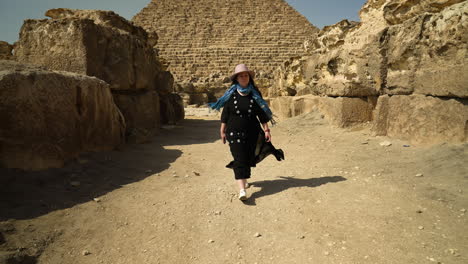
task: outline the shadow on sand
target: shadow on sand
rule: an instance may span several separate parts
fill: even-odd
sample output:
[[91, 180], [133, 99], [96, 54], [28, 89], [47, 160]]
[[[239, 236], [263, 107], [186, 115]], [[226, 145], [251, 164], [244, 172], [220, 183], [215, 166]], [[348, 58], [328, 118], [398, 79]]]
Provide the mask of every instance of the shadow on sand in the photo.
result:
[[0, 169], [0, 221], [12, 219], [28, 219], [37, 217], [53, 211], [72, 207], [81, 203], [87, 202], [130, 183], [141, 181], [151, 175], [165, 170], [178, 158], [184, 153], [178, 150], [164, 148], [171, 145], [184, 145], [208, 143], [218, 140], [219, 120], [207, 120], [189, 119], [183, 121], [177, 126], [168, 127], [160, 130], [151, 143], [141, 144], [127, 144], [122, 150], [116, 151], [83, 154], [78, 161], [69, 162], [64, 168], [47, 170], [36, 172], [27, 172], [15, 169]]
[[300, 187], [317, 187], [324, 184], [338, 182], [347, 180], [345, 177], [339, 176], [328, 176], [317, 178], [304, 179], [300, 179], [289, 177], [280, 176], [279, 179], [263, 181], [251, 182], [250, 184], [255, 187], [260, 187], [261, 190], [254, 192], [244, 203], [247, 205], [256, 205], [255, 199], [266, 196], [278, 193], [291, 188]]

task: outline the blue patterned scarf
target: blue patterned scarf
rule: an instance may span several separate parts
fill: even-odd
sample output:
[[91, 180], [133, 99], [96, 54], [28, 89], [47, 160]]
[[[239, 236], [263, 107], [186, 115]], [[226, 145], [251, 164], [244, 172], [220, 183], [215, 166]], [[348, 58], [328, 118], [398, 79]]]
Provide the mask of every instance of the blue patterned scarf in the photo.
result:
[[225, 94], [214, 103], [208, 103], [209, 107], [216, 110], [220, 110], [225, 104], [236, 90], [242, 93], [243, 94], [247, 94], [252, 93], [252, 97], [269, 118], [271, 122], [273, 125], [277, 122], [273, 119], [273, 114], [269, 107], [268, 106], [267, 102], [265, 102], [256, 89], [254, 89], [253, 85], [249, 83], [249, 85], [245, 88], [242, 87], [238, 84], [233, 84], [225, 93]]

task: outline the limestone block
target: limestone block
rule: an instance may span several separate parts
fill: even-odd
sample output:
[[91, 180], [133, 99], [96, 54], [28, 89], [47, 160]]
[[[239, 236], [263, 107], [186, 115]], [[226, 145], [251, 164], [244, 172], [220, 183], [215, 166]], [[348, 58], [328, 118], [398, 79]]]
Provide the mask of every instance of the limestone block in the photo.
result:
[[161, 95], [160, 101], [161, 111], [161, 120], [163, 124], [175, 124], [179, 122], [184, 119], [184, 107], [182, 99], [178, 94], [169, 94], [165, 95]]
[[12, 51], [13, 49], [13, 45], [11, 45], [7, 42], [3, 41], [0, 41], [0, 60], [9, 60], [13, 59]]
[[372, 120], [372, 114], [375, 107], [375, 99], [372, 97], [336, 97], [338, 98], [330, 97], [320, 97], [319, 101], [320, 103], [319, 108], [321, 113], [324, 114], [331, 124], [340, 127], [347, 127], [364, 123], [368, 122]]
[[414, 95], [406, 96], [402, 95], [388, 96], [387, 95], [379, 97], [376, 109], [374, 113], [373, 132], [376, 135], [382, 135], [409, 140], [414, 143], [427, 144], [432, 144], [444, 142], [459, 143], [468, 141], [468, 101], [465, 99], [443, 99], [435, 97], [419, 95]]
[[326, 97], [310, 95], [306, 95], [304, 96], [284, 96], [273, 98], [270, 100], [273, 113], [277, 116], [279, 120], [315, 111], [318, 111], [326, 117], [326, 118], [332, 125], [340, 127], [347, 127], [367, 122], [372, 120], [372, 114], [375, 107], [376, 101], [374, 97], [336, 97]]
[[457, 97], [464, 98], [468, 97], [468, 79], [466, 75], [468, 68], [468, 1], [448, 7], [438, 14], [426, 14], [406, 21], [402, 24], [390, 27], [388, 31], [388, 56], [387, 83], [386, 94], [409, 94], [413, 93], [427, 95]]
[[[95, 76], [109, 83], [113, 90], [122, 90], [155, 89], [155, 79], [161, 67], [158, 63], [153, 49], [147, 42], [147, 37], [143, 30], [134, 26], [125, 30], [104, 25], [105, 21], [97, 21], [86, 18], [81, 18], [65, 16], [59, 19], [26, 20], [20, 32], [20, 37], [15, 52], [18, 61], [41, 65], [53, 70], [62, 70]], [[105, 11], [94, 11], [96, 15]], [[127, 28], [131, 25], [127, 20]]]
[[0, 119], [3, 123], [0, 127], [0, 163], [2, 167], [36, 170], [61, 167], [67, 161], [77, 157], [81, 152], [111, 150], [124, 143], [125, 122], [122, 115], [114, 103], [108, 84], [96, 78], [67, 72], [52, 72], [36, 66], [19, 64], [11, 61], [0, 61]]
[[157, 92], [153, 91], [145, 91], [141, 93], [130, 94], [126, 93], [114, 93], [113, 95], [116, 104], [121, 111], [125, 118], [127, 126], [126, 131], [127, 141], [131, 143], [140, 143], [149, 142], [161, 125], [160, 114], [160, 98]]
[[272, 98], [269, 103], [269, 105], [273, 113], [278, 120], [286, 119], [292, 117], [293, 115], [291, 107], [293, 102], [292, 97], [288, 96], [282, 96], [280, 97]]

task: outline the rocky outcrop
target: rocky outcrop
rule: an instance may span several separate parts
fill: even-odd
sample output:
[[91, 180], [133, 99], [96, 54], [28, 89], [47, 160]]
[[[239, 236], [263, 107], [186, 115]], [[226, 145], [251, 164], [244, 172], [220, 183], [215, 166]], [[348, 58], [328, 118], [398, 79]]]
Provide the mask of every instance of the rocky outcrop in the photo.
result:
[[[134, 25], [130, 22], [110, 11], [58, 9], [52, 9], [45, 13], [53, 19], [33, 20], [26, 20], [20, 32], [20, 37], [15, 53], [18, 61], [42, 65], [52, 70], [61, 70], [94, 76], [109, 83], [117, 104], [129, 121], [127, 127], [127, 134], [130, 140], [136, 142], [143, 142], [149, 140], [159, 126], [160, 116], [159, 106], [162, 102], [156, 102], [154, 98], [164, 98], [173, 91], [173, 80], [170, 73], [164, 70], [152, 47], [155, 37], [149, 37], [143, 29]], [[149, 109], [133, 105], [142, 101]], [[180, 120], [169, 120], [174, 123]]]
[[[304, 55], [303, 43], [317, 33], [318, 29], [309, 23], [306, 18], [301, 15], [283, 0], [230, 1], [226, 0], [199, 0], [185, 1], [153, 0], [131, 20], [136, 24], [142, 27], [149, 32], [157, 32], [159, 38], [155, 47], [158, 51], [159, 55], [167, 61], [168, 69], [174, 74], [176, 82], [181, 83], [190, 81], [210, 99], [229, 85], [224, 82], [237, 64], [244, 63], [257, 72], [257, 85], [269, 87], [273, 78], [273, 70], [285, 60], [292, 56]], [[191, 94], [190, 90], [182, 92]]]
[[12, 60], [13, 58], [12, 51], [13, 49], [13, 45], [11, 45], [8, 43], [4, 41], [0, 41], [0, 60]]
[[125, 142], [124, 134], [125, 130], [124, 118], [115, 104], [108, 84], [96, 78], [78, 74], [66, 72], [49, 71], [33, 65], [25, 65], [10, 61], [0, 61], [0, 120], [2, 124], [0, 128], [0, 166], [10, 168], [19, 168], [29, 170], [37, 170], [63, 166], [64, 162], [77, 157], [81, 152], [112, 150]]
[[[466, 104], [451, 107], [447, 106], [468, 99], [468, 79], [465, 74], [468, 70], [468, 2], [455, 0], [425, 0], [421, 1], [399, 0], [369, 0], [360, 11], [361, 23], [350, 22], [345, 20], [323, 29], [312, 43], [309, 54], [305, 56], [292, 58], [284, 63], [276, 73], [275, 85], [268, 92], [269, 97], [288, 96], [315, 95], [333, 97], [357, 97], [367, 101], [371, 98], [377, 98], [379, 108], [391, 110], [395, 107], [412, 112], [423, 106], [426, 99], [428, 105], [446, 106], [448, 111], [462, 111], [458, 118], [449, 119], [457, 129], [466, 125]], [[428, 126], [429, 122], [424, 122], [414, 126], [415, 130], [409, 130], [412, 136], [393, 125], [391, 129], [377, 130], [392, 136], [408, 138], [417, 141], [440, 142], [444, 137], [448, 142], [468, 140], [458, 133], [442, 133], [440, 138], [436, 140], [422, 134], [434, 135], [440, 132], [433, 126]], [[422, 95], [416, 99], [403, 99], [399, 97], [398, 102], [412, 102], [412, 106], [402, 107], [394, 101], [390, 104], [383, 103], [389, 98], [383, 95]], [[368, 110], [368, 106], [362, 104], [358, 116]], [[331, 98], [339, 110], [343, 102]], [[382, 121], [374, 119], [379, 128], [383, 122], [397, 122], [393, 120]], [[434, 123], [444, 116], [434, 114]], [[456, 99], [449, 104], [443, 100]], [[433, 103], [439, 99], [446, 103]], [[375, 110], [380, 114], [387, 110]], [[341, 112], [336, 112], [335, 116], [342, 116]], [[401, 126], [411, 125], [408, 121]], [[385, 115], [378, 117], [386, 119]]]

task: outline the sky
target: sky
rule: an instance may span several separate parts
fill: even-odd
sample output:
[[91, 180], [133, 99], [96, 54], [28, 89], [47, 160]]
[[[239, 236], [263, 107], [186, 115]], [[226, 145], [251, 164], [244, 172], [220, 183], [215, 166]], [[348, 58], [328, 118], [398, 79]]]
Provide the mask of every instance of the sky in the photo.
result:
[[[148, 4], [152, 0], [0, 0], [0, 40], [6, 41], [11, 44], [18, 40], [19, 31], [25, 19], [41, 19], [45, 18], [44, 13], [48, 10], [54, 8], [88, 9], [111, 10], [129, 20]], [[325, 26], [334, 24], [344, 19], [359, 21], [358, 12], [367, 0], [285, 0], [294, 8], [308, 19], [312, 24], [321, 29]]]

